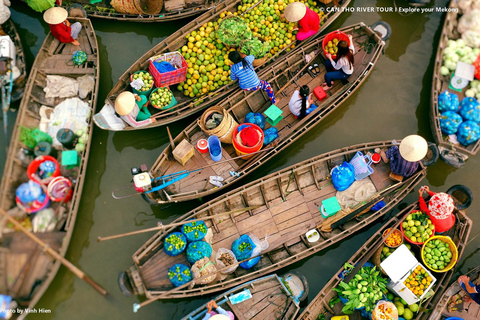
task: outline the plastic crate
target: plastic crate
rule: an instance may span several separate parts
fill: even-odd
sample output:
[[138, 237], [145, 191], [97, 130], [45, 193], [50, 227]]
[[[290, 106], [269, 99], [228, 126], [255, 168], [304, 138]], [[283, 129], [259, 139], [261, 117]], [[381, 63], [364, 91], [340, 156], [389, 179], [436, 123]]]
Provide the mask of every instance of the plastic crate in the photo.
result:
[[[149, 60], [149, 73], [153, 76], [155, 85], [157, 87], [163, 87], [180, 83], [186, 80], [187, 67], [188, 67], [187, 63], [181, 54], [177, 51], [151, 57]], [[159, 62], [164, 61], [172, 63], [173, 66], [177, 68], [175, 71], [160, 73], [156, 68], [153, 63], [155, 62]], [[181, 61], [181, 66], [175, 63], [175, 60]]]
[[361, 180], [367, 177], [373, 173], [374, 172], [371, 166], [372, 162], [373, 162], [370, 156], [366, 155], [362, 155], [364, 154], [358, 150], [357, 152], [354, 157], [353, 157], [349, 163], [354, 166], [355, 172], [355, 180]]

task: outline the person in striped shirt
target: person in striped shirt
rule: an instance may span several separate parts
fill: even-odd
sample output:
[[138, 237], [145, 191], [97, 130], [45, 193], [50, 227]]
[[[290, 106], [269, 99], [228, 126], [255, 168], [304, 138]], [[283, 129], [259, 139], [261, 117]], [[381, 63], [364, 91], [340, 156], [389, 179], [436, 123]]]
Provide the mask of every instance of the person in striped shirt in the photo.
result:
[[276, 101], [273, 90], [270, 84], [266, 81], [259, 79], [253, 67], [252, 61], [256, 58], [252, 55], [247, 56], [236, 51], [231, 51], [228, 57], [234, 64], [232, 65], [230, 70], [231, 72], [230, 76], [233, 81], [238, 80], [240, 88], [247, 91], [255, 91], [260, 89], [264, 90], [267, 94], [273, 105]]

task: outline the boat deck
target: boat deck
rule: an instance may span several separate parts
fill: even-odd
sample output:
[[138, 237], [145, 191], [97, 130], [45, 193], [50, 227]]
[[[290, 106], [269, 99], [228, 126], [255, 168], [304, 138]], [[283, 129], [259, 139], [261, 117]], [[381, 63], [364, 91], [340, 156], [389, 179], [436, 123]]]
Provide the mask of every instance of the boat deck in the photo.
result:
[[[446, 318], [453, 317], [460, 318], [466, 320], [476, 320], [480, 319], [480, 305], [475, 302], [468, 302], [470, 303], [463, 302], [462, 307], [455, 311], [450, 312], [445, 309], [442, 312], [442, 316]], [[446, 299], [450, 300], [450, 297], [460, 292], [462, 296], [467, 294], [459, 287], [458, 283], [454, 283], [452, 287], [451, 295], [446, 296]], [[471, 278], [471, 281], [476, 285], [480, 285], [480, 273], [477, 272], [477, 278]], [[446, 304], [450, 301], [442, 301]]]

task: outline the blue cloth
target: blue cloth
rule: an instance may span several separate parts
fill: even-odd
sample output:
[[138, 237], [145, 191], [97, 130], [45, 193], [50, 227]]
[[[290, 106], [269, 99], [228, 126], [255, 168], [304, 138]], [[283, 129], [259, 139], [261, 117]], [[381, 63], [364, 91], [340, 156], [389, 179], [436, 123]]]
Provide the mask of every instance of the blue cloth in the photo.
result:
[[155, 67], [158, 71], [160, 73], [164, 73], [177, 70], [169, 63], [164, 61], [156, 62], [157, 61], [153, 62], [153, 63]]
[[476, 285], [469, 281], [469, 285], [474, 288], [478, 292], [476, 293], [469, 293], [466, 288], [465, 284], [463, 282], [460, 284], [462, 288], [472, 299], [474, 301], [478, 304], [480, 304], [480, 285]]
[[418, 168], [419, 162], [410, 162], [401, 157], [400, 152], [398, 146], [393, 146], [387, 150], [386, 155], [390, 162], [390, 167], [392, 172], [396, 174], [404, 177], [408, 177], [412, 175], [416, 172]]
[[[220, 314], [224, 315], [230, 318], [230, 316], [224, 309], [219, 306], [220, 307], [216, 308], [217, 313]], [[207, 320], [211, 318], [212, 314], [211, 314], [207, 312], [202, 320]]]
[[259, 85], [260, 84], [260, 80], [254, 70], [252, 63], [255, 58], [251, 55], [244, 58], [248, 63], [249, 67], [248, 68], [244, 68], [241, 62], [234, 64], [231, 68], [231, 73], [230, 78], [234, 81], [238, 79], [240, 88], [244, 90], [250, 89]]
[[[328, 71], [325, 75], [325, 80], [326, 84], [330, 87], [332, 84], [331, 82], [334, 80], [343, 80], [347, 79], [352, 75], [346, 74], [341, 68], [340, 70], [330, 71]], [[329, 60], [328, 59], [325, 63], [327, 70], [334, 70], [333, 66]]]

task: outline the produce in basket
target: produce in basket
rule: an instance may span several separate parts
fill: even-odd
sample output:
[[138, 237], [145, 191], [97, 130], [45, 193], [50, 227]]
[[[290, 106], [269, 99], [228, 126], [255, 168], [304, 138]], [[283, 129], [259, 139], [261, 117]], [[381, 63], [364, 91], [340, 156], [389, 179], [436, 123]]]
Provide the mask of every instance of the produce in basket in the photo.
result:
[[[382, 262], [394, 252], [397, 248], [390, 248], [386, 246], [385, 245], [382, 249], [382, 252], [380, 256], [380, 261]], [[411, 245], [407, 243], [405, 243], [405, 245], [411, 252]], [[412, 253], [413, 255], [413, 252]]]
[[429, 218], [428, 215], [420, 211], [414, 211], [407, 216], [402, 223], [402, 229], [403, 233], [408, 240], [414, 243], [423, 243], [434, 234], [435, 227]]
[[252, 39], [252, 33], [247, 24], [242, 18], [235, 16], [230, 16], [221, 22], [218, 28], [217, 33], [218, 37], [222, 43], [231, 46], [238, 46], [243, 41], [248, 39]]
[[192, 275], [190, 270], [186, 265], [182, 264], [176, 264], [170, 268], [169, 269], [167, 274], [169, 279], [175, 287], [177, 287], [189, 282], [192, 280]]
[[439, 239], [428, 241], [422, 251], [423, 256], [423, 260], [428, 267], [432, 269], [441, 271], [447, 267], [451, 260], [453, 255], [448, 243], [444, 242]]
[[418, 297], [421, 297], [428, 288], [432, 282], [432, 278], [424, 268], [419, 264], [410, 274], [404, 282], [404, 284], [412, 293]]
[[210, 257], [212, 253], [212, 249], [210, 245], [206, 242], [202, 241], [195, 241], [197, 242], [190, 243], [187, 248], [186, 250], [187, 260], [192, 264], [193, 264], [199, 260], [205, 258], [210, 258]]
[[177, 256], [185, 250], [187, 244], [187, 240], [184, 234], [183, 234], [179, 232], [173, 232], [165, 238], [164, 249], [167, 255], [173, 256]]
[[182, 226], [182, 233], [186, 236], [188, 241], [191, 242], [202, 240], [205, 236], [208, 230], [204, 222], [203, 221], [199, 221], [197, 222], [191, 222], [186, 224]]
[[391, 297], [393, 298], [393, 302], [397, 308], [398, 312], [398, 315], [403, 317], [404, 319], [409, 320], [413, 319], [413, 317], [414, 313], [418, 312], [419, 306], [419, 305], [415, 303], [410, 305], [408, 305], [406, 301], [398, 297]]
[[[395, 248], [401, 245], [403, 241], [403, 237], [400, 231], [396, 229], [386, 238], [384, 239], [384, 243], [389, 247]], [[385, 230], [383, 234], [384, 237], [389, 233], [391, 229], [390, 228], [386, 230]]]
[[463, 121], [462, 117], [460, 115], [453, 111], [447, 111], [443, 113], [442, 113], [440, 117], [439, 116], [440, 122], [440, 127], [442, 132], [447, 135], [456, 134], [460, 125]]
[[171, 92], [168, 88], [164, 87], [162, 88], [158, 88], [151, 94], [150, 99], [151, 104], [156, 108], [160, 108], [161, 109], [169, 105], [172, 101], [172, 94]]
[[199, 280], [194, 281], [198, 284], [206, 284], [210, 283], [216, 279], [217, 275], [217, 269], [214, 263], [213, 263], [209, 260], [210, 259], [205, 257], [205, 258], [199, 260], [194, 263], [191, 270], [193, 274], [193, 278], [196, 279], [206, 276], [206, 277], [200, 280]]
[[136, 91], [147, 91], [151, 89], [153, 85], [153, 78], [148, 72], [144, 72], [142, 71], [138, 73], [133, 74], [132, 81], [134, 81], [138, 79], [140, 79], [144, 82], [143, 83], [142, 87], [138, 90]]
[[247, 55], [252, 55], [257, 59], [262, 58], [267, 54], [268, 54], [271, 48], [271, 43], [267, 41], [262, 43], [258, 38], [252, 38], [254, 39], [245, 40], [241, 42], [241, 52]]

